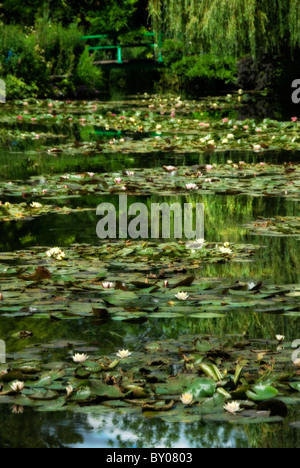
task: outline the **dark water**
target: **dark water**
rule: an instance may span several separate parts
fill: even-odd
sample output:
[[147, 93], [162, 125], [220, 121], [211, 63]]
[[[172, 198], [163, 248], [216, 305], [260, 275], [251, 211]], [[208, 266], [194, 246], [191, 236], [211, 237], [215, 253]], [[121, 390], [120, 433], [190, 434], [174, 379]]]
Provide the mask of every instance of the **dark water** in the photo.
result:
[[[195, 424], [170, 424], [158, 419], [147, 419], [141, 414], [93, 414], [75, 414], [63, 412], [44, 413], [25, 408], [23, 414], [14, 414], [11, 407], [0, 405], [0, 447], [34, 447], [169, 447], [300, 447], [299, 428], [291, 426], [289, 422], [299, 420], [300, 408], [296, 406], [289, 407], [289, 415], [283, 424], [242, 426], [202, 422]], [[296, 317], [261, 315], [236, 311], [220, 321], [187, 319], [183, 324], [181, 319], [154, 321], [136, 325], [127, 323], [110, 322], [101, 327], [92, 320], [52, 322], [27, 318], [14, 320], [0, 317], [0, 334], [2, 339], [6, 339], [8, 356], [17, 353], [26, 353], [26, 341], [16, 341], [9, 337], [21, 330], [31, 330], [35, 335], [30, 344], [60, 340], [83, 341], [89, 345], [101, 348], [104, 354], [118, 348], [140, 350], [148, 340], [177, 338], [186, 333], [210, 333], [222, 338], [227, 334], [240, 334], [246, 330], [254, 337], [271, 339], [280, 332], [289, 342], [299, 338], [300, 319]], [[206, 221], [205, 237], [208, 242], [234, 242], [259, 244], [265, 247], [258, 252], [254, 262], [222, 265], [203, 265], [199, 273], [203, 277], [223, 277], [238, 280], [254, 280], [280, 284], [300, 284], [300, 270], [299, 241], [295, 238], [277, 238], [252, 236], [244, 226], [259, 217], [286, 216], [299, 216], [299, 205], [295, 202], [277, 198], [238, 196], [207, 196], [197, 196], [197, 201], [203, 202], [209, 215]], [[235, 152], [175, 155], [155, 154], [148, 157], [144, 155], [112, 155], [108, 157], [100, 154], [89, 158], [49, 155], [43, 150], [50, 144], [45, 141], [19, 142], [11, 141], [0, 149], [0, 180], [24, 180], [36, 175], [81, 171], [114, 172], [142, 167], [160, 167], [166, 164], [175, 165], [190, 165], [208, 163], [222, 163], [230, 159], [234, 161], [258, 162], [265, 161], [280, 163], [292, 161], [299, 162], [300, 152], [284, 152], [257, 154], [250, 152]], [[97, 220], [95, 209], [107, 197], [83, 197], [63, 203], [75, 207], [90, 207], [92, 211], [64, 216], [51, 214], [29, 222], [22, 221], [0, 224], [0, 251], [10, 251], [24, 249], [34, 246], [55, 246], [66, 247], [73, 243], [87, 243], [95, 245], [99, 242], [95, 231]], [[58, 360], [66, 352], [48, 348], [43, 356], [44, 360]], [[98, 140], [99, 136], [95, 130], [89, 138]], [[60, 138], [51, 141], [51, 145], [60, 143]], [[159, 201], [159, 194], [155, 194], [152, 201]]]

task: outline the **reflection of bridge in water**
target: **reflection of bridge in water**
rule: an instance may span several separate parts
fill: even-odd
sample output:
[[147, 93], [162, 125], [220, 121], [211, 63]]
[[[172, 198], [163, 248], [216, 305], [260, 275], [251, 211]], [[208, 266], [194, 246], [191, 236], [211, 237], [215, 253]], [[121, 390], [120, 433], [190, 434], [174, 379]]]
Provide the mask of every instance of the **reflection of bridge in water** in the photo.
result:
[[[95, 60], [95, 64], [100, 65], [113, 65], [115, 64], [122, 65], [130, 63], [149, 63], [161, 64], [163, 63], [162, 52], [162, 34], [158, 35], [152, 32], [149, 32], [142, 35], [145, 40], [143, 42], [133, 43], [121, 43], [115, 35], [111, 34], [84, 36], [80, 39], [88, 41], [89, 51], [97, 52], [98, 51], [112, 51], [115, 56], [113, 59]], [[123, 55], [124, 50], [133, 48], [148, 48], [153, 51], [153, 59], [146, 58], [142, 59], [136, 59], [132, 58], [124, 60]]]

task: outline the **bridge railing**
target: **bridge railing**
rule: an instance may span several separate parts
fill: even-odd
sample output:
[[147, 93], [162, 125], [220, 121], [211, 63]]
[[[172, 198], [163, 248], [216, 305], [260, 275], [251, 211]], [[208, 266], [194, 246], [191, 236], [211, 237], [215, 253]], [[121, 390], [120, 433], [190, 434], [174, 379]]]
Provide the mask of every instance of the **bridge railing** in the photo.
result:
[[[157, 35], [152, 32], [148, 32], [143, 34], [144, 37], [153, 38], [153, 43], [145, 42], [146, 43], [121, 44], [118, 40], [117, 44], [111, 45], [104, 45], [100, 44], [96, 45], [89, 45], [89, 51], [108, 50], [117, 50], [117, 64], [123, 64], [122, 52], [122, 48], [128, 48], [147, 47], [152, 48], [156, 51], [158, 56], [157, 60], [159, 63], [163, 63], [162, 50], [162, 34]], [[98, 35], [82, 36], [81, 39], [87, 41], [109, 39], [111, 39], [115, 36], [108, 34], [102, 34]]]

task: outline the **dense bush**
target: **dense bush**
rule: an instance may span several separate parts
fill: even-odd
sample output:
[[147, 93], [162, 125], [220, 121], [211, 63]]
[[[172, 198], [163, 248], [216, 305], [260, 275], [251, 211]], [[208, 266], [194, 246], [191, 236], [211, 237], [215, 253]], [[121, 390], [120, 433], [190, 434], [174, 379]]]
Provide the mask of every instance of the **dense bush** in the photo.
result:
[[53, 24], [46, 19], [39, 19], [36, 24], [36, 28], [35, 39], [38, 43], [38, 47], [42, 50], [43, 54], [51, 75], [71, 75], [75, 70], [78, 60], [84, 49], [84, 42], [81, 40], [82, 32], [77, 26], [73, 24], [67, 27], [64, 27], [60, 24]]
[[8, 75], [5, 77], [6, 91], [6, 95], [7, 99], [25, 99], [31, 97], [37, 97], [39, 94], [39, 89], [37, 85], [33, 83], [30, 85], [28, 85], [22, 80], [13, 75]]
[[213, 81], [218, 80], [222, 81], [226, 84], [234, 84], [236, 80], [236, 72], [237, 74], [236, 61], [234, 58], [226, 58], [220, 59], [217, 57], [207, 54], [201, 54], [203, 55], [186, 57], [178, 62], [175, 62], [171, 67], [173, 72], [179, 75], [184, 76], [190, 79], [200, 78], [209, 81]]
[[80, 86], [80, 84], [86, 86], [89, 91], [96, 90], [101, 87], [103, 82], [101, 69], [93, 65], [94, 59], [90, 55], [87, 46], [84, 51], [80, 57], [76, 72], [76, 80]]
[[12, 75], [23, 81], [28, 85], [36, 84], [43, 88], [48, 79], [48, 73], [46, 61], [42, 51], [39, 46], [34, 35], [32, 33], [26, 34], [17, 26], [2, 26], [0, 30], [0, 74], [4, 77], [8, 75]]
[[84, 86], [91, 90], [101, 86], [101, 71], [93, 65], [93, 61], [85, 47], [85, 43], [81, 40], [82, 32], [77, 26], [73, 24], [67, 27], [49, 22], [47, 18], [38, 19], [34, 27], [28, 27], [24, 29], [19, 26], [9, 25], [0, 25], [0, 77], [6, 81], [8, 98], [17, 97], [43, 97], [53, 95], [60, 96], [76, 93], [76, 86]]
[[172, 88], [178, 90], [183, 88], [191, 91], [192, 89], [196, 92], [209, 92], [220, 87], [224, 88], [228, 85], [232, 86], [236, 84], [237, 70], [236, 62], [235, 58], [230, 57], [226, 58], [219, 58], [209, 54], [193, 55], [180, 58], [181, 44], [175, 42], [172, 46], [169, 41], [168, 46], [168, 52], [164, 57], [168, 67], [163, 74], [162, 85], [168, 88]]

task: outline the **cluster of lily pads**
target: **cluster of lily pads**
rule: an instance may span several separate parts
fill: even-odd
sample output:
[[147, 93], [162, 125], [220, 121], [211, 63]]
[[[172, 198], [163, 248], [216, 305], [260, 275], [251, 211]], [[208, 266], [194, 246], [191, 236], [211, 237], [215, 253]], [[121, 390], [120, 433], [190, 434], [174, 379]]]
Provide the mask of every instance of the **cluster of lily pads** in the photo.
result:
[[267, 219], [259, 219], [246, 226], [254, 233], [265, 236], [281, 236], [279, 237], [288, 236], [296, 236], [300, 240], [300, 217], [286, 217], [276, 216], [278, 217]]
[[[98, 102], [75, 104], [68, 102], [49, 101], [45, 104], [39, 104], [31, 106], [28, 102], [21, 103], [22, 110], [18, 113], [4, 113], [0, 120], [0, 125], [18, 125], [19, 130], [24, 124], [33, 126], [32, 132], [22, 132], [21, 138], [32, 137], [39, 139], [42, 135], [34, 127], [43, 126], [48, 125], [68, 128], [73, 125], [100, 129], [103, 133], [112, 134], [112, 138], [102, 141], [100, 152], [138, 152], [165, 151], [174, 153], [225, 150], [229, 149], [244, 150], [252, 150], [258, 152], [281, 149], [294, 150], [299, 148], [300, 143], [298, 118], [292, 117], [291, 122], [283, 122], [267, 119], [258, 124], [254, 119], [238, 120], [230, 115], [233, 104], [233, 97], [203, 99], [202, 101], [188, 101], [172, 97], [161, 98], [157, 96], [146, 96], [140, 99], [131, 101], [123, 104], [124, 109], [112, 110], [117, 103], [102, 103]], [[138, 139], [133, 137], [139, 135]]]
[[299, 316], [299, 285], [273, 285], [252, 282], [245, 283], [211, 279], [204, 281], [197, 273], [201, 264], [205, 263], [249, 261], [255, 250], [254, 246], [205, 245], [202, 249], [194, 250], [186, 249], [185, 243], [160, 244], [130, 241], [99, 246], [77, 245], [67, 249], [53, 248], [48, 250], [41, 248], [0, 254], [0, 269], [1, 291], [0, 314], [5, 317], [24, 317], [47, 318], [52, 320], [73, 319], [84, 317], [93, 317], [100, 320], [108, 320], [136, 322], [157, 319], [188, 317], [196, 319], [223, 318], [227, 313], [242, 310]]
[[291, 163], [282, 165], [265, 163], [253, 164], [248, 164], [241, 160], [238, 165], [229, 160], [226, 164], [198, 165], [190, 167], [165, 166], [159, 169], [140, 169], [111, 174], [89, 172], [82, 173], [46, 175], [40, 178], [36, 176], [25, 182], [21, 181], [0, 181], [0, 197], [8, 199], [20, 197], [32, 199], [43, 198], [50, 201], [58, 198], [62, 200], [77, 196], [81, 196], [125, 193], [137, 195], [151, 195], [156, 192], [163, 196], [178, 194], [182, 195], [194, 193], [203, 194], [236, 195], [242, 194], [254, 196], [281, 197], [299, 200], [300, 188], [300, 173], [299, 164]]
[[67, 207], [60, 207], [53, 205], [44, 205], [40, 203], [36, 202], [26, 203], [27, 202], [15, 204], [8, 202], [2, 203], [0, 200], [0, 222], [18, 221], [23, 220], [29, 221], [35, 218], [48, 214], [68, 214], [72, 212], [81, 211], [79, 212], [87, 211], [91, 211], [91, 209], [85, 208], [77, 209], [75, 208], [71, 209]]
[[[258, 248], [250, 245], [218, 245], [206, 244], [200, 249], [195, 250], [187, 249], [184, 243], [169, 243], [163, 244], [137, 241], [106, 244], [100, 246], [76, 245], [65, 250], [54, 248], [48, 250], [41, 248], [0, 254], [0, 267], [1, 295], [0, 312], [2, 316], [15, 317], [30, 316], [63, 319], [85, 317], [119, 320], [135, 320], [153, 318], [182, 317], [186, 310], [189, 315], [202, 317], [201, 312], [212, 312], [211, 306], [216, 317], [223, 315], [215, 312], [220, 304], [218, 312], [226, 310], [225, 297], [213, 282], [204, 283], [196, 279], [196, 273], [202, 263], [221, 263], [249, 261]], [[246, 293], [253, 294], [256, 290], [254, 284], [246, 288]], [[174, 281], [174, 275], [179, 275], [182, 279]], [[187, 268], [195, 274], [187, 276]], [[217, 301], [212, 300], [211, 291]], [[262, 298], [270, 296], [268, 292]], [[209, 295], [206, 302], [205, 294]], [[236, 289], [238, 285], [230, 286]], [[266, 302], [266, 306], [273, 304]]]
[[187, 336], [174, 340], [148, 342], [142, 351], [120, 350], [113, 355], [103, 356], [95, 350], [91, 355], [71, 351], [72, 342], [64, 344], [69, 348], [69, 359], [59, 362], [42, 362], [37, 355], [29, 361], [25, 358], [10, 360], [8, 364], [0, 366], [0, 403], [10, 404], [14, 413], [22, 413], [25, 407], [33, 407], [39, 411], [61, 411], [106, 413], [113, 409], [122, 413], [144, 413], [146, 417], [160, 417], [169, 422], [183, 421], [190, 422], [201, 421], [226, 421], [244, 424], [262, 422], [281, 422], [287, 414], [289, 405], [300, 402], [299, 360], [291, 362], [291, 343], [285, 343], [285, 336], [276, 336], [273, 341], [253, 340], [246, 336], [228, 336], [223, 340], [209, 336]]

